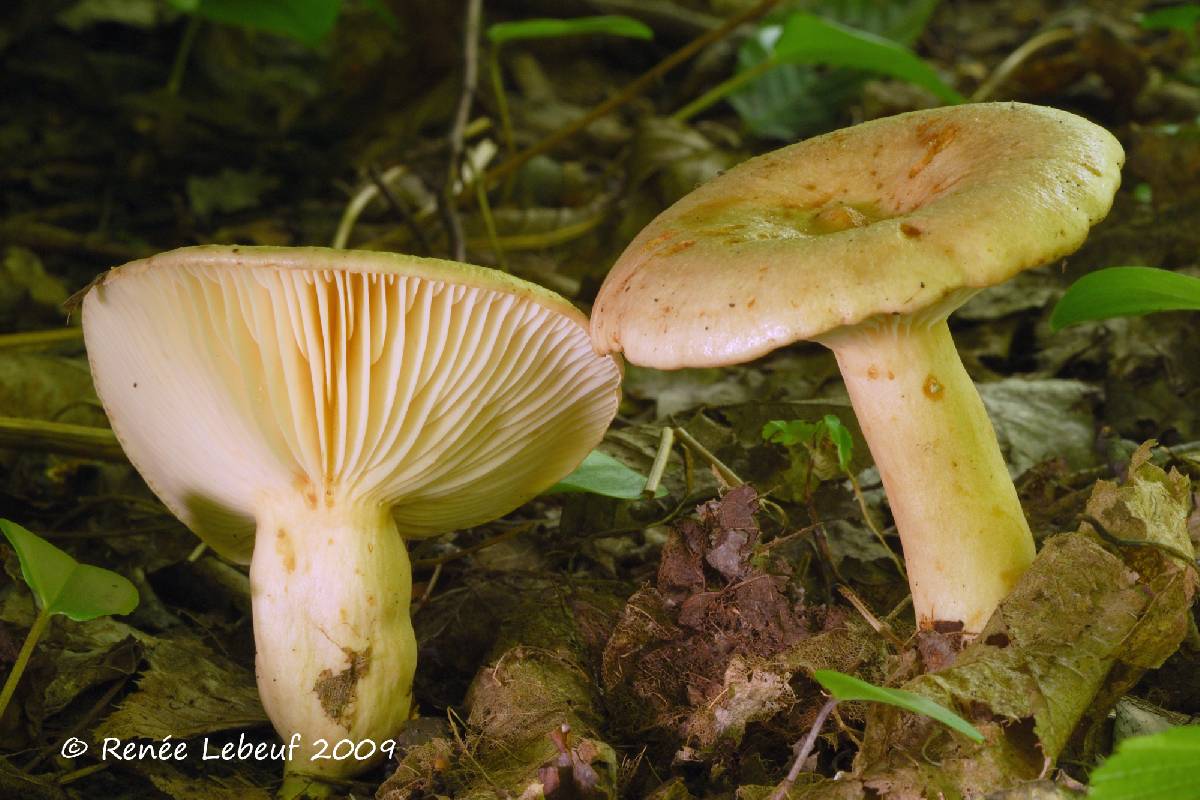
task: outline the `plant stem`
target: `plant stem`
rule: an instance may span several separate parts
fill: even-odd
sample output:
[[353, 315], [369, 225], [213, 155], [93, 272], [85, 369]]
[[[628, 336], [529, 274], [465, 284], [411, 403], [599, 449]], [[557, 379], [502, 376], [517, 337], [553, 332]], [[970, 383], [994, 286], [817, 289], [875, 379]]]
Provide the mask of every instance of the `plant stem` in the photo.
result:
[[786, 800], [791, 789], [802, 770], [805, 761], [815, 745], [819, 733], [829, 715], [833, 712], [838, 702], [835, 698], [830, 698], [822, 707], [802, 744], [798, 747], [796, 756], [789, 773], [770, 796], [769, 800]]
[[736, 74], [714, 87], [672, 114], [672, 119], [683, 122], [708, 108], [739, 89], [744, 85], [756, 79], [778, 65], [776, 59], [766, 59], [753, 67]]
[[506, 155], [511, 156], [516, 152], [514, 136], [504, 87], [499, 58], [500, 45], [493, 45], [490, 50], [488, 63], [489, 75], [500, 119]]
[[671, 453], [674, 441], [674, 431], [669, 425], [661, 429], [659, 446], [642, 493], [644, 497], [651, 499], [656, 496]]
[[199, 29], [201, 20], [199, 16], [191, 14], [175, 57], [166, 87], [167, 94], [177, 96], [179, 92], [189, 56]]
[[0, 718], [2, 718], [12, 697], [36, 645], [42, 636], [52, 615], [47, 609], [41, 609], [26, 638], [0, 693]]

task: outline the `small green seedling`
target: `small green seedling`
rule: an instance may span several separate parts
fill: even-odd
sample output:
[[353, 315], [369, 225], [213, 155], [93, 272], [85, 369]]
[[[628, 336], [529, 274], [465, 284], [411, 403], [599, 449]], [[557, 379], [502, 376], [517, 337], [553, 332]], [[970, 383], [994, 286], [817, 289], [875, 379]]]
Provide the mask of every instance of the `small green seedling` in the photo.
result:
[[1183, 310], [1200, 311], [1200, 279], [1166, 270], [1143, 267], [1115, 267], [1096, 271], [1081, 278], [1073, 284], [1055, 306], [1050, 319], [1051, 328], [1056, 331], [1074, 324], [1123, 316], [1138, 316], [1161, 311]]
[[1171, 800], [1197, 796], [1197, 776], [1200, 772], [1200, 726], [1191, 725], [1172, 728], [1155, 734], [1127, 738], [1119, 744], [1115, 753], [1092, 773], [1088, 796], [1089, 800], [1127, 800], [1132, 797], [1141, 800]]
[[971, 724], [956, 714], [926, 697], [904, 690], [879, 687], [852, 676], [833, 670], [816, 670], [812, 676], [837, 702], [854, 701], [863, 701], [881, 703], [926, 716], [977, 742], [985, 740], [983, 734]]
[[[641, 498], [647, 480], [645, 476], [630, 468], [611, 456], [599, 450], [592, 450], [579, 467], [548, 490], [545, 494], [582, 493], [589, 493], [619, 499], [633, 500]], [[660, 487], [656, 496], [666, 495], [666, 490]]]
[[517, 41], [591, 35], [600, 35], [649, 40], [653, 38], [652, 30], [639, 21], [623, 15], [604, 15], [565, 19], [538, 18], [492, 24], [487, 30], [486, 34], [491, 46], [489, 54], [489, 71], [506, 147], [510, 154], [515, 151], [512, 127], [503, 82], [499, 58], [500, 49], [507, 43]]
[[737, 73], [674, 114], [675, 119], [685, 120], [704, 110], [772, 70], [784, 64], [820, 65], [851, 68], [901, 79], [925, 88], [947, 105], [965, 102], [965, 98], [942, 80], [931, 66], [902, 45], [878, 35], [842, 25], [807, 12], [797, 12], [789, 15], [775, 36], [768, 57], [751, 67]]
[[804, 454], [803, 464], [810, 477], [802, 483], [806, 496], [815, 486], [814, 480], [827, 480], [840, 473], [851, 476], [850, 467], [853, 451], [853, 440], [848, 430], [835, 415], [830, 414], [815, 422], [800, 420], [773, 420], [766, 423], [761, 434], [764, 441], [783, 445], [793, 452], [793, 456]]
[[0, 693], [0, 718], [4, 713], [35, 646], [44, 632], [52, 615], [60, 614], [76, 621], [84, 621], [107, 615], [128, 614], [138, 605], [139, 597], [136, 588], [124, 577], [106, 569], [79, 563], [68, 554], [14, 522], [0, 519], [0, 530], [12, 545], [19, 559], [23, 578], [33, 592], [39, 611]]
[[888, 545], [886, 539], [871, 514], [856, 476], [851, 468], [853, 453], [853, 439], [849, 430], [836, 415], [828, 414], [815, 423], [802, 420], [771, 420], [764, 425], [761, 434], [765, 441], [786, 446], [792, 457], [792, 478], [798, 477], [801, 495], [795, 498], [807, 502], [812, 492], [821, 481], [832, 479], [839, 474], [848, 480], [866, 523], [889, 556], [901, 577], [908, 578], [902, 561]]

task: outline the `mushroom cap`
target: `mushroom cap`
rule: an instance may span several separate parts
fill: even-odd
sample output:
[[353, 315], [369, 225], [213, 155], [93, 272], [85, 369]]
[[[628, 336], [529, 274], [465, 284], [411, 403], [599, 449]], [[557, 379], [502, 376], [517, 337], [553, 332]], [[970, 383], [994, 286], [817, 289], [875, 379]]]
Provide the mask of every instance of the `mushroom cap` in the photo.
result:
[[991, 103], [948, 107], [905, 113], [822, 135], [749, 160], [694, 190], [654, 219], [624, 251], [603, 283], [592, 312], [592, 336], [600, 352], [623, 352], [630, 362], [663, 369], [741, 363], [798, 340], [809, 339], [886, 314], [911, 314], [1005, 280], [1019, 272], [1070, 254], [1081, 245], [1091, 225], [1105, 216], [1119, 183], [1124, 151], [1105, 129], [1065, 111], [1019, 103]]
[[179, 249], [112, 269], [88, 291], [83, 303], [83, 328], [96, 388], [126, 454], [159, 498], [191, 529], [223, 556], [247, 563], [252, 553], [256, 516], [266, 504], [376, 504], [390, 507], [403, 536], [430, 535], [495, 519], [534, 497], [579, 464], [600, 439], [617, 409], [621, 369], [616, 358], [596, 354], [588, 337], [585, 316], [557, 294], [500, 272], [452, 262], [385, 253], [306, 248], [201, 246]]

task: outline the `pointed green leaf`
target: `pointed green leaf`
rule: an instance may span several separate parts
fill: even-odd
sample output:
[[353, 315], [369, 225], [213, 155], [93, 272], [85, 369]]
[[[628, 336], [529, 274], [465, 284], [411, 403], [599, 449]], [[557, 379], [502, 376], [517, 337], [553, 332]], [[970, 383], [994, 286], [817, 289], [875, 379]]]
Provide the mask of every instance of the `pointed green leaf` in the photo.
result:
[[[585, 459], [577, 469], [546, 491], [545, 494], [571, 493], [585, 492], [620, 499], [639, 499], [648, 479], [602, 451], [594, 450]], [[656, 496], [665, 496], [666, 490], [660, 486]]]
[[824, 416], [823, 422], [830, 438], [837, 450], [839, 466], [843, 472], [849, 472], [853, 451], [853, 439], [848, 429], [844, 426], [836, 415], [830, 414]]
[[1200, 726], [1191, 725], [1174, 728], [1150, 735], [1130, 738], [1120, 742], [1116, 752], [1092, 773], [1088, 800], [1174, 800], [1187, 797], [1197, 797], [1197, 776], [1200, 772]]
[[937, 721], [977, 742], [982, 742], [985, 738], [974, 726], [954, 713], [922, 695], [903, 690], [883, 688], [834, 670], [816, 670], [813, 675], [814, 679], [838, 701], [865, 701], [882, 703], [926, 716]]
[[1200, 310], [1200, 279], [1166, 270], [1143, 267], [1114, 267], [1096, 271], [1085, 275], [1073, 284], [1055, 306], [1050, 319], [1051, 326], [1055, 331], [1077, 323], [1123, 316], [1135, 316], [1159, 311], [1182, 310]]
[[782, 63], [805, 64], [821, 64], [859, 69], [901, 79], [925, 88], [945, 103], [955, 104], [965, 102], [965, 98], [945, 83], [933, 68], [902, 45], [871, 33], [844, 26], [809, 13], [797, 12], [788, 17], [774, 49], [774, 57]]
[[17, 524], [7, 520], [0, 520], [0, 530], [12, 545], [20, 562], [23, 577], [33, 592], [40, 607], [54, 614], [62, 614], [76, 621], [83, 621], [106, 615], [130, 613], [136, 606], [139, 598], [136, 588], [128, 580], [114, 572], [90, 565], [81, 564], [65, 552]]
[[605, 15], [565, 19], [538, 18], [493, 24], [487, 30], [487, 37], [493, 44], [500, 45], [511, 41], [584, 35], [606, 35], [647, 40], [652, 39], [653, 33], [651, 29], [639, 21], [623, 15]]

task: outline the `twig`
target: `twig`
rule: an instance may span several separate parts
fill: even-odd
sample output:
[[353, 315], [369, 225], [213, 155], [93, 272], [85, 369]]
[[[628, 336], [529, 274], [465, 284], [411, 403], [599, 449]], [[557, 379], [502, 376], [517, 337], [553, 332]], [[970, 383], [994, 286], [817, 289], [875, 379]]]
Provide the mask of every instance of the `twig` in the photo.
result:
[[82, 327], [74, 326], [57, 329], [0, 334], [0, 350], [40, 350], [53, 348], [64, 345], [82, 343]]
[[742, 25], [767, 14], [780, 0], [763, 0], [743, 13], [731, 17], [718, 27], [698, 37], [673, 53], [624, 87], [614, 96], [593, 108], [583, 116], [547, 136], [528, 148], [508, 158], [496, 167], [486, 173], [487, 186], [491, 186], [513, 173], [533, 157], [548, 152], [601, 118], [631, 101], [653, 86], [666, 74], [708, 46], [724, 38]]
[[861, 513], [866, 523], [897, 569], [901, 578], [907, 581], [908, 577], [902, 561], [888, 544], [884, 535], [875, 523], [856, 477], [848, 469], [843, 472], [849, 480], [855, 497], [859, 505]]
[[[411, 210], [405, 202], [392, 191], [383, 174], [376, 165], [372, 164], [369, 169], [369, 175], [380, 194], [396, 214], [404, 223], [419, 243], [422, 249], [422, 254], [431, 254], [433, 249], [423, 227], [418, 224]], [[393, 168], [402, 170], [404, 168]]]
[[115, 436], [110, 429], [12, 417], [0, 417], [0, 449], [11, 449], [41, 451], [109, 461], [125, 461], [125, 456]]
[[815, 745], [817, 737], [826, 720], [836, 707], [838, 701], [831, 697], [821, 708], [810, 730], [802, 743], [798, 745], [795, 759], [784, 781], [780, 783], [767, 800], [785, 800], [803, 768], [804, 763]]
[[1107, 542], [1122, 547], [1144, 547], [1158, 550], [1182, 562], [1200, 577], [1200, 568], [1197, 564], [1197, 560], [1181, 550], [1165, 543], [1147, 540], [1129, 539], [1118, 537], [1107, 530], [1103, 523], [1093, 516], [1085, 514], [1080, 516], [1080, 520], [1094, 528], [1099, 536]]
[[448, 136], [449, 161], [446, 182], [442, 195], [440, 207], [447, 233], [451, 257], [457, 261], [465, 260], [466, 252], [462, 223], [456, 208], [457, 186], [460, 181], [464, 134], [474, 96], [478, 70], [478, 45], [482, 0], [466, 0], [466, 10], [464, 26], [463, 82], [458, 104]]
[[889, 624], [878, 618], [860, 597], [847, 584], [838, 584], [835, 588], [842, 597], [847, 600], [872, 628], [898, 650], [904, 650], [905, 644], [895, 633]]
[[721, 479], [730, 487], [735, 487], [743, 485], [744, 481], [717, 457], [682, 427], [674, 427], [674, 435], [711, 465]]
[[1077, 37], [1074, 30], [1067, 28], [1058, 28], [1040, 33], [1025, 42], [1007, 56], [977, 88], [970, 98], [970, 102], [981, 102], [989, 97], [1031, 56], [1039, 50], [1056, 43]]
[[674, 432], [670, 426], [666, 426], [661, 429], [659, 446], [642, 493], [645, 498], [654, 498], [657, 494], [666, 467], [669, 460], [674, 441]]

